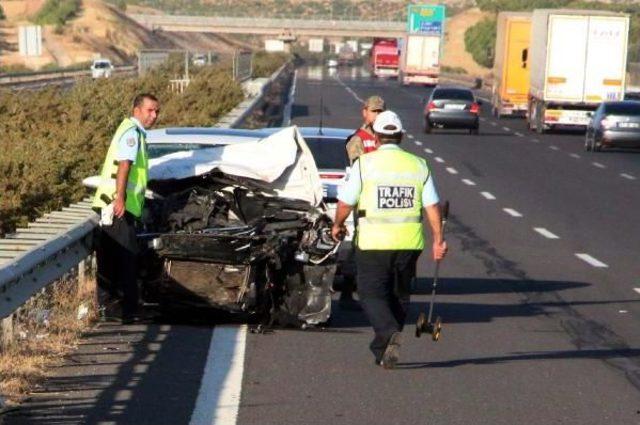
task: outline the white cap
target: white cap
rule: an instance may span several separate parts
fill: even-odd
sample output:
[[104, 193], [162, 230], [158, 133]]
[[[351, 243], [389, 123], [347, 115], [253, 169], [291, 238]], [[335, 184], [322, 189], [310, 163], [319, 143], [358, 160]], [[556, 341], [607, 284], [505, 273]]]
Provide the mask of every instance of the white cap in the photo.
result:
[[373, 128], [374, 132], [381, 134], [388, 135], [393, 135], [398, 133], [403, 132], [402, 124], [397, 114], [392, 111], [387, 110], [378, 114], [373, 124]]

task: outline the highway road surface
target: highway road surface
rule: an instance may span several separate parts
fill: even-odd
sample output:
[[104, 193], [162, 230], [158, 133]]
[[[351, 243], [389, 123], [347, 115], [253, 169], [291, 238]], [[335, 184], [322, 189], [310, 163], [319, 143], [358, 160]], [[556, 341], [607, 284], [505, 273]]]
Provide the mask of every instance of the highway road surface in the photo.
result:
[[360, 104], [368, 95], [381, 95], [404, 122], [407, 133], [402, 147], [425, 158], [432, 168], [441, 198], [452, 202], [447, 236], [451, 252], [442, 266], [436, 312], [444, 318], [444, 329], [440, 342], [414, 337], [416, 315], [427, 307], [434, 264], [425, 254], [419, 261], [419, 273], [398, 369], [389, 371], [375, 366], [367, 347], [372, 333], [363, 314], [335, 309], [331, 328], [316, 331], [278, 330], [264, 335], [249, 333], [245, 325], [159, 323], [151, 325], [123, 326], [102, 324], [96, 328], [23, 408], [4, 419], [7, 424], [213, 424], [272, 425], [507, 424], [640, 424], [640, 154], [636, 152], [585, 153], [583, 135], [573, 133], [529, 134], [523, 120], [491, 118], [487, 101], [483, 106], [480, 135], [438, 130], [428, 136], [422, 132], [422, 101], [430, 91], [422, 87], [400, 87], [395, 81], [373, 80], [361, 69], [343, 69], [330, 75], [326, 69], [303, 68], [298, 71], [292, 111], [293, 124], [317, 126], [322, 111], [324, 126], [356, 128], [360, 122]]

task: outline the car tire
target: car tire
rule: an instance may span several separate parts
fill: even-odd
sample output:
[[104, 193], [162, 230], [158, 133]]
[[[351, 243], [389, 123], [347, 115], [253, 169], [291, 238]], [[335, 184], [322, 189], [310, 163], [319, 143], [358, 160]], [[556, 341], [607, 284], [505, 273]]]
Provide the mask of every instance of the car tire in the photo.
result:
[[432, 127], [428, 119], [429, 118], [425, 118], [424, 123], [424, 133], [426, 134], [430, 134], [432, 131]]

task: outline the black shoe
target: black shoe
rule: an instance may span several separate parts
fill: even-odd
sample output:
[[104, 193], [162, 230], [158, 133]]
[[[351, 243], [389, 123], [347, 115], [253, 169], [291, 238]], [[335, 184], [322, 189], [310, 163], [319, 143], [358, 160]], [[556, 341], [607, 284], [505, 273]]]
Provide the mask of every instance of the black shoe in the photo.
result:
[[395, 332], [391, 336], [383, 354], [380, 363], [381, 366], [386, 369], [394, 369], [398, 361], [399, 357], [399, 351], [401, 344], [401, 332]]

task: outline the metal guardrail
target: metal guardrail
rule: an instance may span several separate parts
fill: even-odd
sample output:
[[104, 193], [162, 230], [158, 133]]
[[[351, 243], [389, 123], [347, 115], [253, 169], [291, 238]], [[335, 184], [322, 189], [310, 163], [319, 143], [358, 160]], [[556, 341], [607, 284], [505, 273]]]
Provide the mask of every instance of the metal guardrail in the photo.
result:
[[[91, 200], [88, 198], [80, 202], [47, 214], [31, 223], [25, 228], [20, 228], [0, 240], [0, 319], [4, 319], [12, 314], [34, 295], [49, 284], [60, 278], [85, 259], [93, 252], [93, 237], [100, 218], [91, 208]], [[289, 64], [285, 64], [272, 74], [270, 78], [264, 79], [259, 95], [242, 102], [221, 120], [217, 125], [223, 127], [233, 127], [239, 124], [257, 104], [267, 88]]]
[[[19, 73], [0, 76], [0, 86], [10, 86], [31, 83], [44, 82], [69, 79], [82, 77], [91, 76], [91, 70], [83, 69], [85, 70], [66, 70], [46, 72], [26, 73]], [[137, 66], [133, 65], [127, 65], [125, 66], [119, 66], [114, 68], [114, 74], [122, 74], [133, 73], [137, 71]]]
[[93, 232], [98, 223], [98, 216], [92, 209], [88, 199], [57, 211], [49, 213], [31, 223], [25, 228], [20, 228], [0, 241], [0, 319], [9, 316], [42, 288], [61, 277], [88, 256], [93, 250], [92, 244]]

